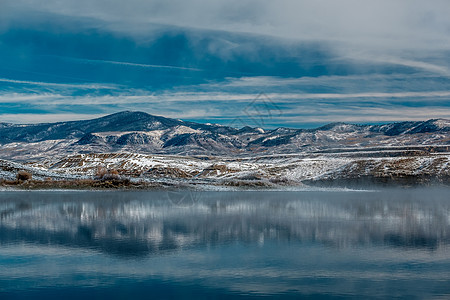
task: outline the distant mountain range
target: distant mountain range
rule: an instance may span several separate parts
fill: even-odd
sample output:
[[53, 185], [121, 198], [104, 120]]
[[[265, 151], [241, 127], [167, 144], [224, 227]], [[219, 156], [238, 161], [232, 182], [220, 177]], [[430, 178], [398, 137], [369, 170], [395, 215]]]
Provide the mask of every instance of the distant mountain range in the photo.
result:
[[141, 112], [124, 111], [96, 119], [88, 120], [38, 124], [20, 125], [8, 123], [0, 123], [0, 158], [24, 161], [34, 161], [49, 158], [59, 158], [74, 154], [128, 152], [148, 154], [201, 155], [214, 156], [279, 154], [352, 150], [372, 148], [446, 146], [450, 144], [450, 119], [436, 119], [414, 122], [401, 122], [382, 125], [357, 125], [342, 123], [333, 123], [314, 129], [279, 128], [272, 130], [248, 127], [236, 128], [214, 124], [203, 124], [156, 116]]

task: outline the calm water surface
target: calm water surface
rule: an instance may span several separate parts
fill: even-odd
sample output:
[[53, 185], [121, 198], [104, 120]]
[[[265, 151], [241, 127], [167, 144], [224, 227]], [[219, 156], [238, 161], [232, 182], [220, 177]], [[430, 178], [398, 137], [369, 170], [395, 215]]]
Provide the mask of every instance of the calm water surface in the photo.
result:
[[450, 194], [448, 189], [407, 189], [401, 190], [358, 191], [232, 192], [0, 192], [0, 299], [74, 299], [87, 298], [131, 299], [135, 298], [156, 299], [190, 299], [274, 297], [279, 298], [390, 298], [450, 299]]

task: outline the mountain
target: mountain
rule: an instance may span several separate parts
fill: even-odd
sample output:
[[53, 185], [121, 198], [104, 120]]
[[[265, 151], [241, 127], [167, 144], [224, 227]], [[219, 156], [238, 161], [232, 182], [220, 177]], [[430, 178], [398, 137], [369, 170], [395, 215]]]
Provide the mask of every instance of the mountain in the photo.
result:
[[25, 125], [16, 125], [4, 123], [0, 123], [0, 143], [17, 142], [38, 142], [48, 140], [82, 138], [86, 133], [101, 132], [151, 131], [159, 130], [163, 130], [183, 125], [188, 126], [194, 129], [213, 129], [219, 126], [207, 125], [155, 116], [141, 112], [135, 112], [125, 111], [95, 119], [89, 120], [39, 124]]
[[239, 129], [227, 126], [189, 122], [152, 115], [142, 112], [125, 111], [95, 119], [89, 120], [23, 125], [0, 123], [0, 158], [21, 161], [31, 161], [60, 158], [76, 154], [129, 152], [147, 154], [153, 154], [238, 156], [319, 152], [330, 151], [357, 151], [361, 149], [399, 147], [407, 148], [416, 147], [426, 148], [432, 146], [434, 150], [440, 151], [438, 146], [450, 145], [450, 120], [436, 119], [420, 122], [402, 122], [380, 125], [358, 125], [342, 123], [333, 123], [314, 129], [302, 129], [280, 128], [269, 130], [258, 128], [246, 127]]

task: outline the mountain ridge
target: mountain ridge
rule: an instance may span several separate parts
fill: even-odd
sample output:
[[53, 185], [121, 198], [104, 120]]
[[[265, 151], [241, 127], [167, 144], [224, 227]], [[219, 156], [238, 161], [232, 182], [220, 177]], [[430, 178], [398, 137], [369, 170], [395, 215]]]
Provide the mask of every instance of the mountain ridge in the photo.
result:
[[339, 122], [332, 123], [312, 129], [279, 128], [268, 130], [246, 126], [239, 128], [214, 124], [205, 124], [168, 118], [137, 111], [123, 111], [102, 117], [88, 120], [32, 124], [20, 124], [0, 123], [0, 158], [9, 159], [30, 160], [56, 156], [60, 157], [80, 153], [132, 152], [149, 154], [192, 155], [250, 155], [291, 153], [321, 151], [334, 148], [349, 148], [450, 145], [450, 119], [432, 119], [425, 121], [414, 121], [398, 122], [379, 125], [364, 125]]
[[[89, 131], [92, 132], [118, 131], [143, 131], [143, 129], [150, 129], [154, 130], [155, 128], [148, 127], [144, 128], [136, 126], [142, 125], [138, 122], [143, 121], [153, 120], [167, 126], [172, 127], [178, 125], [186, 125], [201, 129], [208, 128], [222, 128], [231, 129], [235, 132], [240, 131], [246, 131], [259, 129], [258, 127], [244, 126], [241, 128], [237, 128], [225, 125], [206, 123], [200, 123], [164, 117], [165, 116], [154, 115], [140, 111], [129, 111], [127, 110], [92, 119], [71, 121], [49, 122], [30, 124], [19, 124], [4, 122], [0, 122], [0, 128], [23, 128], [52, 126], [56, 126], [78, 124], [84, 128], [95, 122], [106, 123], [109, 125], [112, 123], [116, 126], [123, 126], [116, 130], [104, 128], [99, 128], [95, 131]], [[450, 119], [440, 118], [435, 119], [429, 119], [425, 121], [402, 121], [394, 122], [378, 125], [341, 122], [333, 122], [314, 128], [307, 129], [301, 128], [279, 127], [270, 130], [261, 128], [266, 132], [272, 132], [281, 130], [298, 131], [323, 131], [332, 129], [338, 126], [351, 126], [363, 128], [371, 127], [375, 130], [378, 129], [382, 130], [389, 127], [397, 128], [395, 129], [423, 126], [423, 130], [432, 129], [424, 126], [433, 124], [435, 128], [439, 127], [432, 123], [437, 122], [446, 123], [445, 129], [450, 129]], [[135, 126], [133, 129], [125, 130], [128, 125]], [[427, 132], [425, 131], [416, 131], [411, 133]]]

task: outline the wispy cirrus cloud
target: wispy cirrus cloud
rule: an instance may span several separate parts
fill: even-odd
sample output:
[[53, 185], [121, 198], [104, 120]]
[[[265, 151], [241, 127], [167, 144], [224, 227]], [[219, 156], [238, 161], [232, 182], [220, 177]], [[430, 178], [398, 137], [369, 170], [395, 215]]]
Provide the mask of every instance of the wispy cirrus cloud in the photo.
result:
[[21, 124], [51, 123], [56, 122], [64, 121], [81, 120], [87, 120], [95, 118], [104, 116], [106, 114], [92, 114], [70, 113], [45, 113], [41, 114], [31, 113], [17, 113], [11, 114], [5, 113], [7, 114], [0, 114], [0, 122], [8, 123]]
[[[87, 95], [79, 96], [71, 96], [47, 93], [41, 94], [19, 94], [17, 93], [0, 95], [0, 103], [10, 103], [25, 102], [30, 104], [35, 101], [41, 104], [52, 105], [75, 103], [79, 105], [86, 104], [119, 104], [154, 103], [186, 102], [191, 103], [195, 101], [200, 102], [249, 102], [259, 95], [255, 94], [212, 93], [173, 93], [138, 95], [114, 95], [92, 96]], [[293, 93], [265, 93], [264, 95], [271, 99], [276, 99], [277, 102], [283, 102], [298, 103], [298, 100], [309, 100], [313, 101], [328, 100], [338, 100], [340, 104], [347, 102], [357, 102], [362, 103], [367, 101], [389, 99], [389, 102], [397, 98], [400, 104], [405, 98], [411, 101], [419, 101], [423, 98], [443, 98], [445, 102], [450, 96], [450, 91], [428, 91], [426, 92], [413, 92], [379, 93], [375, 92], [369, 93], [318, 93], [314, 94], [308, 93], [301, 94]]]
[[420, 60], [420, 58], [412, 59], [405, 58], [385, 55], [386, 54], [380, 54], [374, 55], [359, 53], [352, 53], [351, 57], [345, 54], [341, 57], [349, 60], [373, 62], [390, 64], [391, 65], [395, 65], [409, 67], [416, 70], [420, 71], [424, 71], [448, 77], [450, 76], [450, 64], [447, 63], [443, 64], [432, 63]]
[[[361, 124], [406, 121], [421, 121], [433, 118], [440, 118], [449, 119], [450, 113], [450, 107], [431, 107], [425, 108], [410, 107], [380, 108], [351, 106], [347, 107], [338, 107], [318, 105], [314, 108], [308, 105], [304, 107], [300, 106], [292, 109], [285, 109], [281, 115], [263, 116], [262, 126], [266, 128], [286, 127], [301, 128], [308, 128], [320, 126], [332, 122], [344, 122]], [[261, 121], [257, 124], [242, 111], [238, 111], [235, 106], [219, 107], [209, 107], [202, 109], [192, 109], [190, 103], [179, 103], [176, 108], [160, 106], [156, 108], [149, 108], [144, 105], [136, 107], [139, 111], [145, 111], [152, 114], [173, 118], [179, 118], [186, 120], [215, 123], [232, 126], [241, 126], [245, 125], [256, 126], [261, 126]], [[58, 111], [50, 111], [46, 113], [0, 113], [0, 122], [20, 124], [41, 123], [76, 120], [85, 120], [103, 116], [118, 111], [107, 107], [102, 107], [103, 113], [62, 113]], [[240, 124], [235, 124], [236, 117], [242, 120]]]
[[[250, 93], [187, 92], [166, 92], [159, 94], [145, 94], [144, 91], [126, 93], [121, 94], [109, 95], [94, 95], [34, 94], [8, 94], [0, 95], [0, 107], [6, 108], [11, 105], [15, 107], [20, 103], [24, 104], [27, 110], [35, 109], [40, 112], [32, 114], [22, 112], [16, 109], [17, 118], [6, 109], [2, 110], [7, 112], [0, 115], [0, 122], [11, 122], [20, 123], [41, 122], [47, 119], [61, 121], [65, 118], [80, 119], [87, 119], [89, 115], [94, 116], [111, 113], [123, 110], [141, 110], [152, 114], [195, 121], [219, 123], [226, 125], [238, 118], [251, 124], [252, 118], [245, 109], [246, 107], [255, 108], [263, 113], [261, 117], [266, 119], [264, 125], [270, 128], [279, 126], [308, 127], [337, 121], [362, 123], [409, 120], [424, 120], [432, 118], [450, 118], [450, 91], [397, 92], [387, 93], [308, 93], [300, 94], [287, 92], [283, 93], [268, 93], [263, 95], [263, 101], [257, 99], [259, 95]], [[264, 115], [264, 108], [271, 105], [276, 106], [277, 114], [268, 113]], [[55, 115], [48, 118], [51, 113]]]
[[0, 78], [0, 83], [16, 84], [25, 85], [31, 85], [43, 87], [54, 87], [65, 88], [88, 89], [113, 89], [117, 88], [116, 85], [109, 84], [109, 85], [106, 84], [88, 83], [73, 84], [63, 83], [47, 82], [37, 81], [19, 80], [4, 78]]
[[142, 68], [159, 69], [179, 70], [192, 71], [203, 71], [205, 70], [194, 68], [184, 67], [168, 65], [161, 65], [149, 64], [135, 63], [120, 61], [100, 60], [75, 58], [69, 57], [59, 57], [67, 60], [74, 61], [83, 63], [98, 64], [106, 64], [122, 66]]

